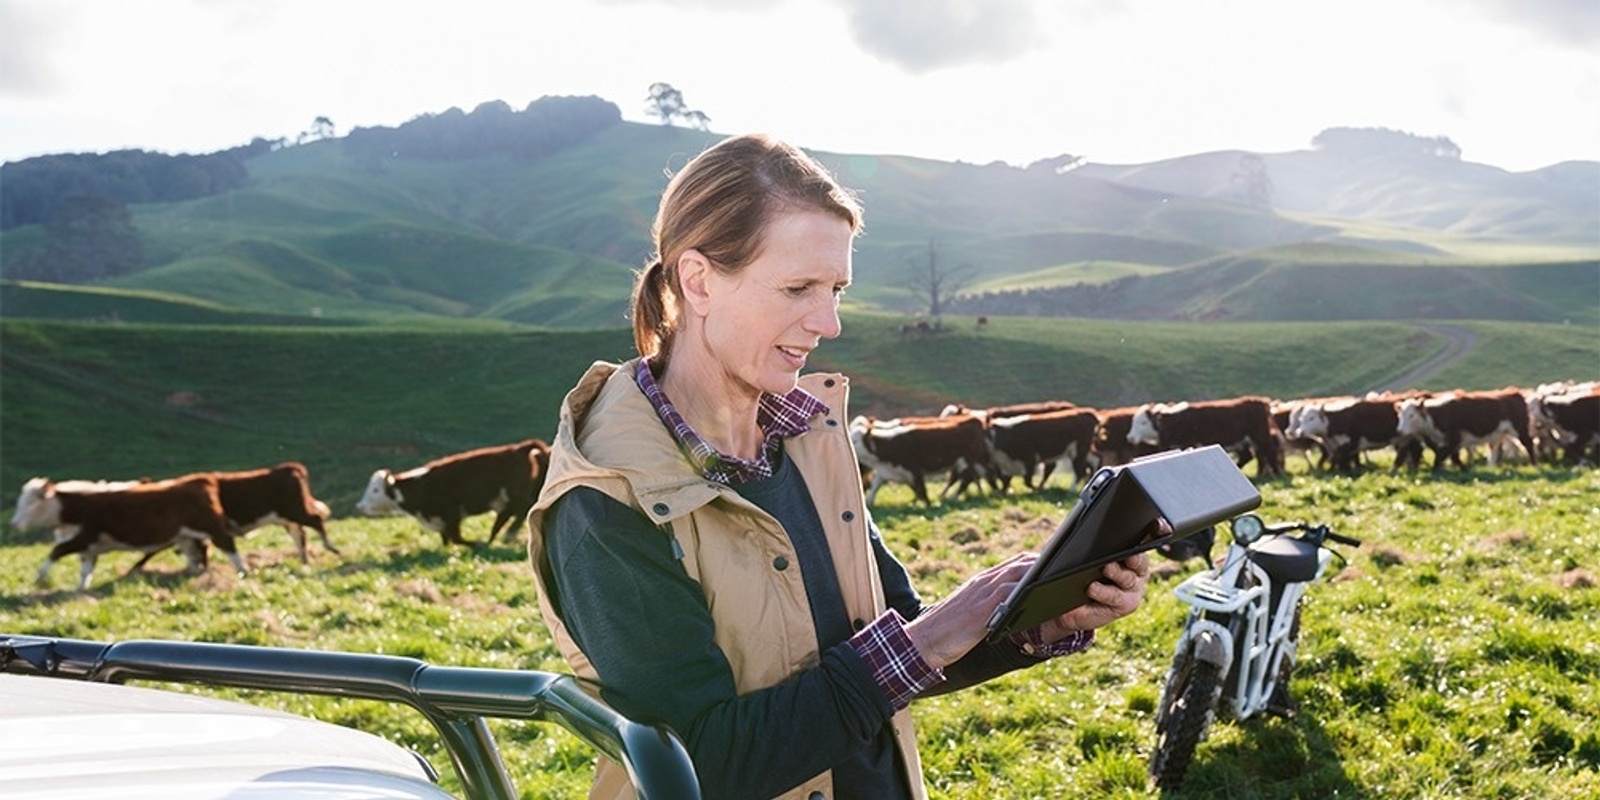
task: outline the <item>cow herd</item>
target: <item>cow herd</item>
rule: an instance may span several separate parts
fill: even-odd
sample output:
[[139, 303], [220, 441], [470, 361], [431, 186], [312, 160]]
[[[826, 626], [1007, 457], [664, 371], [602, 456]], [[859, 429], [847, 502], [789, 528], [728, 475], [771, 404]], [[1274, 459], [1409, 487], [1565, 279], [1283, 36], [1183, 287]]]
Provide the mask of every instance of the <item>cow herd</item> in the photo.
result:
[[[984, 485], [997, 494], [1007, 493], [1015, 477], [1032, 490], [1044, 487], [1058, 469], [1074, 487], [1094, 470], [1154, 452], [1216, 444], [1233, 453], [1240, 468], [1255, 460], [1257, 477], [1283, 475], [1287, 455], [1302, 452], [1315, 471], [1360, 471], [1372, 450], [1393, 450], [1393, 468], [1419, 469], [1431, 449], [1433, 470], [1470, 467], [1476, 448], [1486, 447], [1489, 463], [1516, 458], [1531, 463], [1600, 464], [1600, 382], [1564, 382], [1495, 391], [1408, 392], [1276, 401], [1256, 396], [1092, 410], [1063, 400], [976, 409], [952, 404], [937, 416], [852, 419], [850, 427], [870, 505], [885, 482], [908, 483], [918, 501], [931, 505], [927, 478], [946, 477], [942, 498]], [[330, 552], [339, 553], [327, 536], [330, 508], [312, 494], [305, 465], [290, 462], [243, 472], [201, 472], [162, 480], [108, 481], [29, 479], [23, 486], [11, 524], [20, 531], [51, 529], [56, 539], [36, 578], [44, 586], [53, 563], [74, 553], [80, 556], [79, 588], [87, 587], [99, 554], [117, 549], [144, 553], [130, 572], [170, 547], [182, 551], [192, 571], [204, 570], [210, 545], [222, 551], [241, 575], [247, 570], [236, 545], [241, 536], [264, 525], [281, 525], [291, 534], [301, 560], [308, 563], [305, 528], [313, 529]], [[550, 451], [542, 440], [530, 439], [453, 454], [400, 473], [380, 468], [372, 474], [356, 507], [363, 516], [411, 516], [451, 544], [470, 544], [460, 535], [463, 518], [494, 511], [489, 544], [503, 531], [513, 536], [542, 488]]]
[[1526, 389], [1512, 386], [1498, 391], [1398, 392], [1279, 401], [1257, 396], [1091, 410], [1063, 400], [977, 409], [951, 404], [938, 416], [881, 419], [858, 415], [850, 425], [870, 505], [885, 482], [906, 483], [920, 503], [931, 504], [926, 481], [931, 476], [947, 477], [941, 499], [983, 485], [1003, 495], [1018, 476], [1028, 488], [1042, 488], [1056, 470], [1069, 477], [1073, 488], [1099, 466], [1119, 464], [1148, 453], [1216, 444], [1233, 453], [1240, 468], [1255, 460], [1257, 477], [1282, 476], [1289, 454], [1302, 453], [1315, 470], [1352, 473], [1364, 468], [1368, 452], [1386, 448], [1394, 453], [1392, 469], [1420, 469], [1429, 450], [1435, 472], [1451, 464], [1467, 470], [1478, 447], [1486, 448], [1489, 464], [1512, 458], [1531, 463], [1600, 464], [1600, 382], [1565, 381]]
[[[37, 583], [45, 585], [53, 563], [72, 554], [80, 555], [79, 589], [87, 588], [99, 554], [117, 549], [145, 554], [129, 571], [136, 572], [152, 557], [172, 547], [184, 553], [191, 571], [204, 570], [210, 545], [222, 551], [242, 576], [247, 571], [236, 544], [240, 536], [266, 525], [281, 525], [292, 535], [301, 561], [309, 564], [305, 528], [315, 529], [328, 551], [339, 555], [325, 528], [332, 510], [312, 494], [307, 468], [297, 461], [266, 468], [239, 472], [200, 472], [167, 479], [128, 481], [53, 480], [38, 476], [24, 483], [11, 524], [18, 531], [52, 529], [56, 541], [37, 573]], [[536, 498], [548, 467], [549, 448], [542, 440], [530, 439], [453, 454], [400, 473], [380, 468], [371, 477], [356, 510], [367, 516], [409, 515], [441, 535], [445, 544], [468, 544], [459, 531], [464, 517], [494, 511], [497, 516], [487, 541], [491, 542], [504, 528], [512, 536]]]

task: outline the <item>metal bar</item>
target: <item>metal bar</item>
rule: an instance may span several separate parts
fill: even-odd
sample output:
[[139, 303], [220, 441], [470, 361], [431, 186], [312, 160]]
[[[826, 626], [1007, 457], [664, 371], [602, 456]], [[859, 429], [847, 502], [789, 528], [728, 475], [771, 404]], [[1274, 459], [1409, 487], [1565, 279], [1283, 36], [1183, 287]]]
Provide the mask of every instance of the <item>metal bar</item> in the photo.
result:
[[407, 657], [243, 645], [143, 640], [109, 643], [80, 640], [0, 634], [0, 672], [119, 683], [129, 680], [154, 680], [377, 700], [409, 705], [424, 714], [440, 733], [469, 797], [496, 800], [517, 796], [483, 716], [556, 722], [607, 756], [623, 764], [639, 796], [648, 800], [698, 800], [700, 795], [693, 765], [679, 739], [669, 730], [633, 722], [583, 690], [571, 676], [538, 671], [436, 666]]

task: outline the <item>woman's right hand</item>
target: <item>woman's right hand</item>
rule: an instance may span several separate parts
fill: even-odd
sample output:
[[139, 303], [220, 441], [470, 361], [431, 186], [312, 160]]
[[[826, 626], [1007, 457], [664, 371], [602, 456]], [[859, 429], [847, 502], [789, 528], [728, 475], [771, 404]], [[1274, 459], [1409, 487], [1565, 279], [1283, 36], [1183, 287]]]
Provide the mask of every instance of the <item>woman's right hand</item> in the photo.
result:
[[1022, 553], [971, 577], [946, 598], [924, 610], [905, 626], [905, 630], [921, 656], [932, 668], [940, 669], [957, 661], [986, 637], [988, 621], [994, 611], [1010, 594], [1037, 558], [1036, 553]]

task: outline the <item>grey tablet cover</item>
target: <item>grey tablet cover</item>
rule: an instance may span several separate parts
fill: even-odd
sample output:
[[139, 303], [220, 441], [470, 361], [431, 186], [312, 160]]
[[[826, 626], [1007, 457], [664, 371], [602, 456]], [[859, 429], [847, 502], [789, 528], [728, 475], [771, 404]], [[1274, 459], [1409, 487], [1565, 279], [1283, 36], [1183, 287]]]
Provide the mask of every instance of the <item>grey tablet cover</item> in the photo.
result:
[[[1212, 445], [1201, 448], [1160, 453], [1097, 471], [1086, 484], [1073, 508], [1041, 551], [1039, 559], [988, 621], [992, 638], [1032, 627], [1088, 602], [1086, 586], [1101, 577], [1103, 566], [1189, 535], [1258, 507], [1262, 499], [1257, 489], [1220, 446]], [[1171, 533], [1157, 535], [1159, 518], [1167, 519]]]

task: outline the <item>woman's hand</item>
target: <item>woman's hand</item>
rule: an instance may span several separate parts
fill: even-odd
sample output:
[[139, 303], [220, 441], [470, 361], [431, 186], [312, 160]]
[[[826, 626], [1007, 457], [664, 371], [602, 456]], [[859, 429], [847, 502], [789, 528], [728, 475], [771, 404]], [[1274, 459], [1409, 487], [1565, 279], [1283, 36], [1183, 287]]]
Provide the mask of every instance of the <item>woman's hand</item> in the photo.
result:
[[1043, 623], [1041, 631], [1044, 641], [1050, 644], [1078, 631], [1096, 629], [1131, 613], [1141, 605], [1150, 572], [1150, 563], [1147, 551], [1117, 562], [1108, 563], [1103, 569], [1102, 578], [1089, 584], [1085, 592], [1092, 602], [1073, 609], [1054, 619]]
[[971, 577], [950, 595], [922, 612], [904, 628], [922, 657], [930, 666], [940, 669], [958, 660], [986, 637], [988, 620], [995, 610], [1008, 596], [1037, 558], [1036, 553], [1023, 553]]

